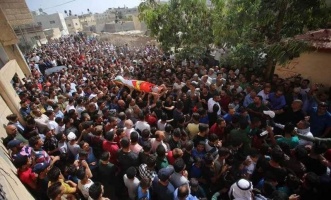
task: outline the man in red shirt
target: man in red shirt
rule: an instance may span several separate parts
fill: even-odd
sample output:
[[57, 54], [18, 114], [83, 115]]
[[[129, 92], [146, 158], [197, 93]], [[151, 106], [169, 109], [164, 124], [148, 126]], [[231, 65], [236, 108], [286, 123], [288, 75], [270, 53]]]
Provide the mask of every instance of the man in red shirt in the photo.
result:
[[209, 134], [213, 134], [213, 133], [217, 135], [220, 140], [224, 140], [223, 139], [225, 135], [224, 134], [226, 126], [226, 121], [222, 118], [221, 117], [216, 120], [216, 121], [211, 127], [209, 131]]
[[37, 174], [33, 173], [31, 167], [32, 161], [31, 157], [29, 157], [27, 155], [21, 156], [20, 156], [15, 159], [14, 162], [15, 167], [19, 168], [17, 174], [21, 182], [26, 186], [33, 191], [36, 191], [37, 187], [37, 182], [36, 184], [37, 178]]
[[226, 112], [228, 112], [228, 106], [231, 101], [231, 99], [225, 91], [221, 91], [220, 93], [221, 99], [219, 102], [221, 106], [224, 110]]
[[117, 153], [119, 149], [118, 143], [114, 142], [115, 133], [112, 131], [110, 131], [105, 134], [105, 140], [103, 142], [102, 146], [103, 150], [109, 152], [110, 154], [109, 162], [111, 162], [113, 164], [117, 164]]

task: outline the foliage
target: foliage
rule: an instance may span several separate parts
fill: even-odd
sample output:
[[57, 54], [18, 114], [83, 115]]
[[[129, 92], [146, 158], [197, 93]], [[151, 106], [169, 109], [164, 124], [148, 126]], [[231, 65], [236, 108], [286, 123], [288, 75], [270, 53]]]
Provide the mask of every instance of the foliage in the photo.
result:
[[151, 35], [155, 37], [160, 42], [163, 49], [168, 50], [172, 48], [177, 52], [179, 52], [186, 57], [189, 56], [202, 55], [206, 50], [209, 44], [213, 43], [212, 28], [212, 18], [211, 11], [207, 8], [205, 0], [170, 0], [168, 4], [158, 4], [153, 0], [149, 0], [141, 3], [139, 7], [139, 18], [146, 23], [150, 31]]
[[19, 47], [23, 54], [24, 52], [24, 54], [31, 51], [34, 47], [35, 46], [32, 42], [28, 41], [20, 40], [18, 44]]
[[166, 4], [160, 4], [153, 0], [146, 0], [139, 5], [139, 18], [146, 23], [151, 33], [161, 44], [164, 50], [168, 50], [174, 47], [175, 51], [182, 49], [180, 52], [186, 56], [183, 57], [203, 55], [210, 44], [214, 44], [221, 47], [226, 47], [229, 51], [226, 62], [232, 65], [239, 67], [245, 64], [251, 67], [255, 67], [266, 66], [268, 77], [272, 74], [277, 63], [284, 64], [288, 61], [300, 55], [300, 53], [308, 50], [308, 43], [299, 40], [294, 36], [302, 34], [310, 30], [315, 30], [321, 28], [325, 28], [330, 20], [330, 9], [326, 7], [325, 0], [216, 0], [212, 0], [213, 8], [207, 8], [205, 0], [171, 0]]
[[233, 64], [248, 64], [252, 67], [261, 61], [261, 55], [266, 54], [265, 64], [267, 67], [267, 75], [269, 76], [273, 73], [276, 63], [284, 64], [295, 57], [299, 56], [301, 52], [306, 51], [308, 46], [306, 42], [295, 39], [295, 36], [304, 33], [308, 30], [313, 30], [325, 27], [330, 20], [329, 10], [325, 5], [324, 0], [254, 0], [250, 1], [246, 0], [213, 0], [214, 9], [213, 16], [213, 29], [215, 37], [215, 44], [226, 44], [230, 49], [229, 61]]

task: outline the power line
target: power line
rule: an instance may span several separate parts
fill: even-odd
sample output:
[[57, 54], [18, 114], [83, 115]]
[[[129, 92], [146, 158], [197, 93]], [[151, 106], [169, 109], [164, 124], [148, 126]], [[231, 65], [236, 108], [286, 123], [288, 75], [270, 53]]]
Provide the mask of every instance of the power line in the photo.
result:
[[46, 8], [41, 9], [44, 10], [45, 10], [57, 7], [70, 3], [75, 1], [77, 0], [73, 0], [60, 4], [50, 7]]

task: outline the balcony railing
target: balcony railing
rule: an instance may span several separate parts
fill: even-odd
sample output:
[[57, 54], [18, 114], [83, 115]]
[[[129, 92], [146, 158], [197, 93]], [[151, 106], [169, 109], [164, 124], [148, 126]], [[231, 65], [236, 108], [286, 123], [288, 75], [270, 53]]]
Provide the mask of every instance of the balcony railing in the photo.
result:
[[26, 25], [24, 26], [20, 26], [14, 27], [14, 30], [17, 35], [22, 35], [24, 33], [31, 33], [42, 32], [43, 30], [41, 25]]

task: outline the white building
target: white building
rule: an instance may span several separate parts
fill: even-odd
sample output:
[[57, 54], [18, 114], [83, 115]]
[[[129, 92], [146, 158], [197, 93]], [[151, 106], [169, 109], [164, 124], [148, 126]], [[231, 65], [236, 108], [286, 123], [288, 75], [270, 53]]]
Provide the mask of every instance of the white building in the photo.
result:
[[45, 14], [33, 16], [34, 17], [34, 21], [39, 25], [41, 25], [43, 29], [48, 29], [59, 28], [61, 32], [62, 35], [68, 35], [69, 33], [65, 20], [64, 15], [61, 13], [55, 13], [53, 14]]
[[97, 23], [107, 23], [115, 21], [116, 16], [115, 13], [107, 12], [107, 11], [103, 13], [95, 13], [94, 16], [96, 20]]
[[69, 16], [65, 18], [65, 20], [69, 33], [72, 34], [79, 32], [83, 30], [82, 24], [81, 24], [78, 16]]

